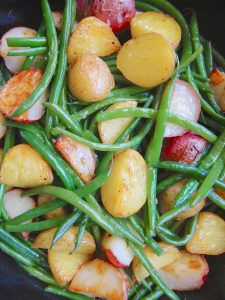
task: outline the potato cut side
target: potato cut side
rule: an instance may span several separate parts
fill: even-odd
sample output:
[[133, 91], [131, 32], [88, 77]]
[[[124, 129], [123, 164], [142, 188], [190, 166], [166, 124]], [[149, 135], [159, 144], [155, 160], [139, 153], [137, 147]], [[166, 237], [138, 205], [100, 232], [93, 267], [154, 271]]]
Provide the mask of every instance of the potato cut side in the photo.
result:
[[82, 265], [91, 260], [92, 256], [90, 255], [79, 253], [74, 252], [76, 253], [71, 254], [66, 251], [62, 250], [48, 250], [48, 260], [51, 271], [55, 279], [58, 283], [59, 285], [63, 286], [67, 285], [71, 281], [78, 270], [79, 270]]
[[[161, 192], [159, 198], [159, 206], [161, 213], [165, 213], [173, 208], [173, 205], [178, 195], [187, 182], [186, 178], [183, 180], [179, 181], [170, 187]], [[183, 220], [191, 217], [195, 215], [200, 212], [203, 208], [205, 204], [205, 199], [202, 199], [198, 204], [191, 208], [190, 208], [183, 212], [179, 214], [176, 218], [178, 220]]]
[[187, 243], [186, 248], [189, 252], [193, 253], [209, 255], [219, 255], [225, 252], [225, 222], [222, 218], [215, 214], [210, 212], [201, 212], [198, 219], [197, 228], [195, 233], [191, 240]]
[[8, 128], [4, 125], [3, 124], [6, 120], [6, 119], [2, 112], [0, 112], [0, 139], [1, 139], [5, 136], [7, 129]]
[[96, 160], [94, 152], [89, 148], [82, 144], [77, 142], [74, 140], [70, 138], [65, 136], [61, 136], [56, 140], [55, 145], [56, 148], [68, 162], [74, 170], [81, 178], [84, 182], [84, 183], [88, 183], [89, 182], [94, 178], [95, 174]]
[[[3, 87], [0, 92], [0, 111], [8, 117], [10, 117], [13, 113], [30, 95], [37, 87], [43, 75], [42, 71], [33, 67], [28, 69], [20, 72], [12, 77]], [[48, 93], [47, 89], [44, 93], [32, 107], [24, 113], [16, 117], [12, 117], [12, 119], [18, 122], [30, 122], [39, 120], [43, 116], [45, 111], [42, 104], [48, 99]]]
[[18, 144], [9, 150], [3, 159], [0, 172], [0, 183], [13, 187], [28, 188], [44, 185], [51, 184], [53, 181], [53, 176], [51, 168], [47, 162], [43, 159], [37, 151], [30, 146], [26, 144]]
[[[63, 207], [59, 208], [58, 208], [49, 212], [44, 215], [46, 219], [51, 219], [59, 217], [65, 216], [67, 213], [66, 209]], [[38, 206], [42, 206], [54, 201], [56, 198], [56, 197], [45, 194], [43, 194], [38, 196], [37, 204]]]
[[36, 31], [32, 29], [25, 27], [14, 27], [5, 33], [2, 37], [0, 43], [0, 56], [4, 59], [6, 67], [8, 68], [10, 72], [15, 73], [19, 72], [26, 58], [25, 56], [7, 56], [8, 52], [12, 50], [23, 49], [25, 48], [23, 47], [8, 47], [6, 38], [17, 37], [35, 37], [36, 35]]
[[181, 257], [172, 263], [158, 271], [159, 274], [169, 287], [174, 290], [179, 291], [192, 291], [201, 288], [205, 281], [209, 272], [209, 267], [206, 261], [203, 256], [196, 254], [189, 253], [184, 250], [180, 250]]
[[[163, 242], [158, 243], [164, 251], [164, 252], [161, 256], [157, 256], [149, 247], [145, 247], [143, 250], [144, 253], [147, 257], [155, 269], [158, 270], [170, 264], [176, 260], [180, 258], [181, 255], [179, 251], [176, 247], [169, 245]], [[135, 277], [138, 282], [140, 282], [149, 276], [148, 272], [141, 263], [137, 257], [135, 257], [132, 263], [132, 269]]]
[[[101, 122], [98, 124], [98, 128], [99, 134], [101, 139], [104, 144], [113, 144], [116, 140], [128, 126], [133, 120], [135, 118], [117, 118], [119, 119], [115, 119]], [[125, 102], [116, 103], [110, 106], [107, 110], [112, 110], [116, 109], [132, 107], [136, 107], [138, 102], [134, 101], [123, 101]]]
[[69, 291], [81, 293], [92, 296], [103, 298], [109, 300], [127, 300], [127, 283], [125, 277], [121, 271], [110, 264], [100, 259], [96, 259], [83, 265], [78, 271], [74, 277], [69, 287]]
[[[5, 194], [4, 201], [4, 207], [8, 216], [10, 217], [10, 219], [14, 218], [34, 208], [35, 208], [36, 204], [34, 199], [28, 196], [22, 197], [23, 190], [19, 189], [14, 189], [9, 191]], [[27, 222], [32, 222], [32, 219]]]
[[112, 54], [118, 51], [121, 46], [119, 41], [108, 25], [95, 17], [88, 17], [81, 20], [75, 28], [70, 39], [68, 48], [67, 52], [68, 56], [68, 61], [71, 65], [76, 61], [79, 55], [86, 53], [96, 54], [98, 56], [107, 56]]
[[163, 36], [172, 45], [174, 49], [176, 49], [180, 42], [181, 38], [181, 29], [179, 25], [175, 20], [175, 19], [168, 15], [160, 12], [149, 11], [149, 12], [140, 13], [136, 17], [131, 20], [131, 33], [133, 38], [136, 38], [141, 35], [148, 33], [154, 32], [159, 34]]
[[[58, 250], [67, 251], [69, 254], [74, 248], [79, 228], [74, 226], [73, 226], [53, 245], [52, 249], [54, 250]], [[54, 236], [57, 230], [57, 228], [53, 228], [44, 231], [39, 234], [35, 239], [32, 245], [32, 248], [35, 248], [50, 249], [51, 244]], [[76, 251], [76, 253], [89, 254], [95, 253], [96, 247], [95, 241], [93, 237], [89, 232], [85, 230], [84, 234], [83, 239], [80, 246]]]
[[105, 183], [101, 188], [101, 196], [103, 204], [107, 211], [112, 215], [118, 217], [126, 217], [131, 215], [135, 213], [145, 204], [147, 196], [147, 166], [145, 161], [141, 155], [138, 152], [131, 149], [128, 149], [116, 155], [114, 159], [111, 173], [109, 177]]
[[225, 112], [225, 73], [220, 71], [219, 69], [215, 69], [211, 72], [210, 77], [210, 84], [212, 88], [214, 91], [215, 98], [222, 111]]
[[168, 41], [162, 36], [156, 33], [148, 33], [135, 38], [130, 40], [124, 44], [118, 54], [117, 59], [117, 68], [121, 71], [125, 78], [134, 84], [142, 87], [149, 88], [156, 86], [164, 82], [169, 79], [172, 75], [175, 65], [175, 54], [174, 50]]

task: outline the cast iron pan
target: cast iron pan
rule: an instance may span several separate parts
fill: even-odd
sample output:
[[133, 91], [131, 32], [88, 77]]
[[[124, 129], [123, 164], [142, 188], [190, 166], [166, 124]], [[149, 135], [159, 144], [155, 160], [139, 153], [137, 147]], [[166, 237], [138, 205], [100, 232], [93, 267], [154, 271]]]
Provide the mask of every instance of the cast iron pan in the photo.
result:
[[[63, 299], [56, 296], [44, 293], [42, 289], [43, 285], [37, 280], [31, 277], [21, 270], [13, 260], [3, 253], [0, 253], [0, 300], [38, 300]], [[185, 13], [190, 13], [190, 8], [194, 8], [197, 12], [200, 25], [201, 33], [207, 38], [213, 41], [215, 46], [225, 55], [225, 0], [216, 0], [212, 1], [208, 0], [189, 0], [183, 1], [177, 0], [171, 0]], [[40, 0], [0, 0], [0, 36], [8, 29], [17, 26], [27, 26], [37, 28], [41, 20]], [[207, 257], [210, 267], [210, 272], [206, 283], [201, 290], [189, 293], [181, 293], [181, 299], [190, 300], [225, 300], [225, 256], [218, 256], [214, 257]], [[52, 0], [51, 4], [54, 9], [60, 9], [65, 1], [60, 0]]]

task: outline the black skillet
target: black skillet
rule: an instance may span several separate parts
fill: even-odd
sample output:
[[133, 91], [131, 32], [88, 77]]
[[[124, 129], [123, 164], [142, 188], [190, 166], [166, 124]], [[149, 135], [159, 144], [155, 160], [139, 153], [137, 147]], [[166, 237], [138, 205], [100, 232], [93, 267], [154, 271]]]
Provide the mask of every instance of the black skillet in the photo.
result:
[[[42, 291], [43, 286], [39, 281], [34, 279], [21, 270], [14, 261], [4, 254], [0, 252], [0, 300], [32, 300], [63, 299], [56, 296], [47, 294]], [[213, 41], [215, 45], [221, 52], [225, 54], [225, 0], [216, 0], [212, 1], [208, 0], [170, 0], [185, 13], [190, 12], [190, 8], [196, 9], [200, 26], [201, 33], [207, 38]], [[40, 0], [0, 0], [0, 36], [8, 29], [17, 26], [27, 26], [37, 28], [41, 20]], [[201, 290], [189, 293], [181, 293], [181, 299], [190, 300], [225, 300], [225, 256], [218, 256], [214, 257], [206, 257], [210, 265], [210, 273], [205, 285]], [[52, 0], [51, 4], [54, 9], [59, 9], [63, 6], [64, 0]]]

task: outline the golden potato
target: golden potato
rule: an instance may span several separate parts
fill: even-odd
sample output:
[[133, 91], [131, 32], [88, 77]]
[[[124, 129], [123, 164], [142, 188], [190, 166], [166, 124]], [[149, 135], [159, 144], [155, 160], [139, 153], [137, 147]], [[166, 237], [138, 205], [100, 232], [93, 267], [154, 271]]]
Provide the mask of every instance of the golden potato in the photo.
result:
[[[104, 144], [113, 144], [116, 140], [128, 126], [133, 120], [133, 118], [121, 118], [117, 119], [114, 119], [106, 121], [101, 122], [98, 124], [98, 128], [99, 134], [101, 139]], [[112, 110], [116, 109], [132, 107], [136, 107], [138, 102], [134, 101], [126, 101], [122, 102], [116, 103], [110, 106], [107, 110]]]
[[[165, 213], [173, 208], [173, 204], [177, 197], [179, 193], [185, 185], [187, 181], [186, 179], [184, 180], [179, 181], [170, 187], [166, 189], [162, 192], [161, 193], [159, 197], [159, 206], [161, 213]], [[189, 218], [195, 215], [200, 212], [203, 208], [205, 204], [205, 199], [203, 199], [203, 200], [193, 207], [179, 214], [176, 218], [177, 220], [181, 220]]]
[[198, 254], [213, 255], [219, 255], [225, 252], [225, 221], [217, 215], [213, 213], [209, 212], [201, 212], [198, 219], [197, 228], [195, 233], [191, 240], [187, 243], [186, 248], [189, 252]]
[[129, 81], [139, 86], [149, 88], [156, 86], [164, 82], [170, 78], [173, 72], [175, 65], [175, 53], [172, 47], [167, 40], [160, 35], [156, 33], [150, 33], [139, 36], [135, 39], [130, 40], [124, 44], [118, 54], [117, 59], [117, 67]]
[[222, 111], [225, 112], [225, 73], [220, 71], [219, 69], [214, 69], [211, 73], [209, 77], [210, 77], [210, 85], [212, 88], [213, 89], [215, 98]]
[[84, 54], [79, 56], [75, 64], [70, 66], [68, 74], [68, 84], [71, 94], [77, 98], [82, 101], [89, 102], [95, 102], [100, 101], [109, 96], [111, 89], [113, 89], [115, 85], [114, 79], [106, 63], [100, 58], [93, 54]]
[[157, 33], [161, 35], [171, 44], [174, 49], [176, 49], [180, 42], [182, 33], [179, 25], [175, 20], [175, 19], [168, 15], [161, 12], [149, 11], [137, 15], [136, 17], [132, 19], [130, 24], [131, 32], [133, 38], [136, 38], [141, 35], [152, 32]]
[[84, 183], [88, 183], [89, 182], [94, 178], [95, 174], [96, 162], [96, 158], [94, 153], [93, 150], [82, 144], [77, 142], [74, 140], [70, 138], [65, 136], [61, 136], [56, 140], [55, 145], [56, 148], [68, 162], [74, 170], [81, 178], [84, 182]]
[[[64, 216], [67, 214], [66, 209], [63, 207], [59, 208], [58, 208], [49, 212], [44, 215], [45, 218], [50, 219], [59, 217]], [[54, 201], [56, 198], [56, 197], [45, 194], [42, 194], [38, 196], [37, 204], [38, 206], [42, 206]]]
[[101, 196], [103, 204], [107, 211], [112, 215], [116, 217], [126, 217], [131, 215], [135, 213], [145, 204], [147, 196], [147, 166], [145, 161], [141, 155], [138, 152], [131, 149], [128, 149], [120, 153], [115, 156], [111, 173], [109, 177], [101, 189]]
[[7, 129], [8, 128], [4, 125], [2, 125], [6, 120], [6, 119], [3, 113], [1, 111], [0, 113], [0, 139], [4, 137], [6, 133]]
[[[176, 260], [180, 258], [181, 255], [179, 251], [176, 247], [169, 245], [163, 242], [158, 243], [164, 251], [164, 252], [161, 256], [157, 256], [152, 250], [152, 249], [146, 246], [143, 250], [143, 252], [147, 257], [156, 270], [158, 270], [170, 264]], [[138, 282], [142, 281], [149, 276], [149, 274], [137, 257], [135, 257], [132, 263], [132, 269], [135, 277]]]
[[71, 254], [65, 251], [61, 250], [48, 250], [48, 260], [49, 266], [54, 277], [60, 286], [64, 286], [68, 284], [73, 278], [76, 273], [80, 268], [82, 265], [91, 260], [92, 256], [93, 255], [89, 255], [75, 252], [76, 253]]
[[68, 60], [69, 64], [73, 64], [77, 59], [80, 54], [89, 53], [95, 54], [102, 57], [110, 55], [118, 51], [122, 47], [119, 41], [108, 25], [95, 17], [88, 17], [81, 20], [77, 25], [71, 36], [69, 43], [67, 52], [68, 56]]
[[1, 167], [0, 174], [0, 183], [15, 187], [28, 188], [34, 187], [42, 185], [47, 185], [53, 183], [53, 176], [51, 168], [38, 152], [29, 145], [25, 144], [18, 144], [9, 150], [9, 152], [4, 156]]
[[[76, 242], [77, 235], [79, 228], [79, 227], [72, 226], [54, 245], [51, 249], [57, 250], [61, 250], [65, 251], [69, 253], [73, 250]], [[50, 249], [53, 238], [57, 228], [53, 228], [44, 231], [39, 234], [38, 235], [35, 239], [32, 245], [32, 248], [35, 248]], [[82, 242], [81, 242], [80, 246], [76, 251], [76, 253], [91, 254], [95, 252], [96, 248], [96, 246], [95, 241], [93, 237], [89, 232], [85, 230]]]

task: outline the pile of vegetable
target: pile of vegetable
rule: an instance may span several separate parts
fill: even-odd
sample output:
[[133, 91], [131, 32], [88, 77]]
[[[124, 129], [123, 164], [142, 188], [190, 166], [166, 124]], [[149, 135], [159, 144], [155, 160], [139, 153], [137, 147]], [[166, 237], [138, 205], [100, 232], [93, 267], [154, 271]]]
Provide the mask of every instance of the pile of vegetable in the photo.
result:
[[209, 267], [203, 255], [219, 255], [225, 252], [225, 115], [225, 59], [215, 50], [210, 42], [201, 37], [195, 12], [188, 20], [167, 0], [126, 1], [94, 0], [65, 0], [64, 12], [52, 12], [47, 0], [42, 0], [43, 22], [38, 30], [22, 27], [13, 28], [2, 36], [0, 46], [1, 63], [0, 70], [0, 137], [2, 143], [0, 177], [0, 249], [12, 257], [31, 275], [48, 284], [45, 291], [71, 299], [85, 300], [97, 297], [110, 300], [153, 300], [165, 295], [170, 299], [180, 299], [174, 291], [190, 291], [201, 288], [209, 272]]

